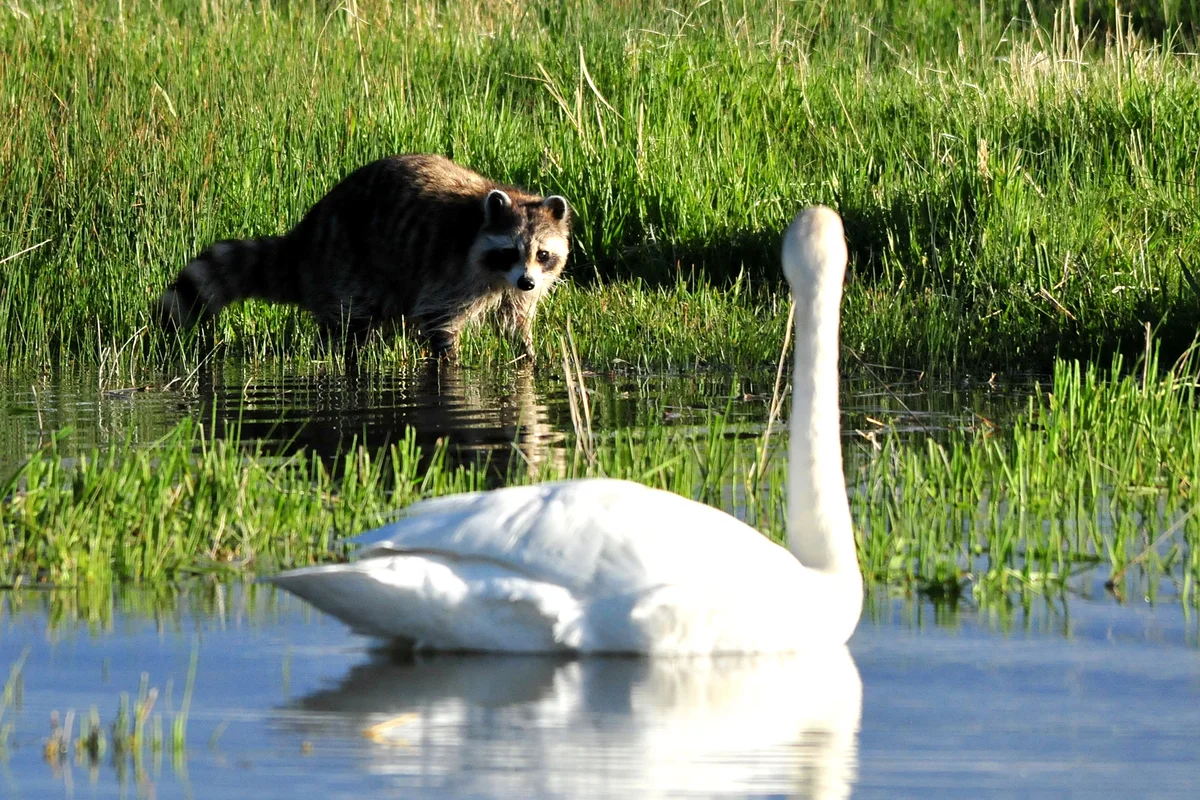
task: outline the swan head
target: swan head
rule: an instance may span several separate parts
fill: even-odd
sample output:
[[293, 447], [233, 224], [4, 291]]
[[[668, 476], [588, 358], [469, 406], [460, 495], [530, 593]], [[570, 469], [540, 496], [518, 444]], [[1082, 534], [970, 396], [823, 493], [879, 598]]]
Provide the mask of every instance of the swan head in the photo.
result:
[[831, 284], [840, 290], [844, 277], [848, 255], [842, 220], [836, 212], [826, 206], [812, 206], [801, 211], [795, 218], [784, 236], [782, 258], [785, 275], [794, 294], [802, 296]]

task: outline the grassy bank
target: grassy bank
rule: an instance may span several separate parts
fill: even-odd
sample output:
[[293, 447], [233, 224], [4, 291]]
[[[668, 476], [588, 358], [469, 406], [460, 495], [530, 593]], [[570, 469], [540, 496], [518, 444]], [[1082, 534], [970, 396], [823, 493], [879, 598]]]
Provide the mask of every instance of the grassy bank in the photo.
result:
[[[1111, 382], [1103, 371], [1063, 362], [1056, 370], [1052, 389], [1031, 399], [1027, 411], [1001, 430], [987, 424], [937, 435], [854, 435], [847, 439], [847, 474], [864, 570], [874, 585], [956, 598], [964, 592], [984, 602], [1012, 603], [1043, 592], [1060, 594], [1080, 571], [1112, 580], [1117, 591], [1160, 593], [1194, 604], [1200, 563], [1200, 492], [1200, 418], [1196, 414], [1196, 364], [1189, 361], [1158, 374], [1157, 365]], [[337, 481], [319, 460], [302, 455], [282, 460], [225, 439], [213, 441], [192, 423], [184, 423], [154, 449], [115, 446], [80, 459], [63, 458], [52, 446], [36, 453], [4, 488], [0, 509], [0, 585], [51, 583], [63, 586], [161, 585], [193, 575], [255, 574], [342, 556], [341, 538], [375, 525], [417, 498], [471, 489], [484, 483], [479, 468], [449, 468], [440, 453], [424, 460], [411, 439], [382, 456], [354, 450], [346, 455]], [[508, 477], [512, 483], [588, 474], [634, 479], [734, 510], [773, 538], [783, 535], [785, 435], [772, 438], [764, 472], [757, 473], [764, 440], [713, 421], [704, 428], [673, 428], [659, 424], [603, 431], [538, 459], [536, 475], [520, 467]]]
[[[283, 231], [344, 174], [365, 161], [399, 151], [440, 151], [495, 177], [568, 196], [578, 213], [577, 250], [571, 273], [584, 287], [558, 293], [546, 310], [550, 329], [570, 314], [578, 327], [622, 333], [581, 338], [585, 361], [634, 360], [657, 366], [759, 358], [758, 348], [725, 344], [767, 310], [780, 320], [777, 235], [800, 204], [833, 203], [845, 216], [855, 259], [848, 287], [846, 342], [869, 359], [896, 364], [992, 367], [1048, 365], [1053, 354], [1088, 354], [1141, 341], [1143, 321], [1153, 322], [1169, 345], [1190, 341], [1200, 317], [1200, 202], [1196, 188], [1200, 135], [1200, 61], [1193, 56], [1197, 12], [1194, 2], [1120, 4], [1132, 17], [1118, 19], [1105, 3], [1077, 3], [1078, 27], [1064, 24], [1066, 4], [1013, 2], [700, 3], [670, 9], [649, 2], [405, 3], [12, 2], [0, 14], [0, 150], [0, 334], [0, 362], [51, 365], [70, 359], [98, 362], [120, 352], [161, 361], [179, 348], [146, 326], [151, 298], [191, 255], [216, 238]], [[256, 307], [228, 314], [216, 332], [227, 352], [308, 356], [315, 347], [309, 327], [293, 313]], [[712, 308], [704, 325], [721, 336], [687, 336], [688, 306]], [[485, 362], [506, 356], [483, 336], [468, 357]], [[728, 289], [744, 270], [740, 294]]]

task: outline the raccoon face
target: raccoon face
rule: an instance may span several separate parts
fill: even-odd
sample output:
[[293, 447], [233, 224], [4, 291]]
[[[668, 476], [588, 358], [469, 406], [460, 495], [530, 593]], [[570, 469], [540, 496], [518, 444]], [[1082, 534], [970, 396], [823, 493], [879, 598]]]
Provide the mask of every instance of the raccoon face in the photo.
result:
[[566, 200], [560, 196], [552, 196], [536, 201], [514, 205], [508, 193], [494, 188], [484, 200], [484, 227], [476, 244], [477, 262], [495, 283], [510, 286], [522, 292], [531, 292], [551, 283], [561, 274], [569, 251], [570, 213]]

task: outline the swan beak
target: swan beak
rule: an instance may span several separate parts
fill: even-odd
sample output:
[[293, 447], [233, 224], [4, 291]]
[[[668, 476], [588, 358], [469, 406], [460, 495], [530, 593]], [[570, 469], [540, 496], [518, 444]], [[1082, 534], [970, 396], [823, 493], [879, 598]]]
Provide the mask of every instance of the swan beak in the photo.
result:
[[376, 742], [382, 742], [386, 740], [385, 734], [392, 729], [405, 725], [417, 719], [417, 714], [413, 713], [406, 713], [364, 729], [362, 733], [363, 736]]

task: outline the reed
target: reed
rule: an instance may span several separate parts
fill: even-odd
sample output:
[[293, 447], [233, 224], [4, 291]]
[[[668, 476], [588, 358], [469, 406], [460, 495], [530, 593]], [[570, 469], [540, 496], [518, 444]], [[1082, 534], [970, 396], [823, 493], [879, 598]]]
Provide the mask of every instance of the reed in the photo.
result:
[[[843, 212], [853, 250], [844, 340], [873, 362], [941, 369], [1049, 365], [1054, 357], [1138, 349], [1145, 321], [1179, 352], [1200, 323], [1197, 171], [1200, 110], [1195, 0], [1114, 3], [858, 1], [841, 3], [607, 3], [600, 0], [359, 4], [237, 2], [22, 0], [0, 11], [0, 130], [0, 364], [54, 367], [70, 359], [117, 369], [203, 355], [190, 336], [180, 342], [148, 325], [150, 301], [189, 257], [217, 238], [281, 232], [354, 166], [395, 151], [441, 151], [487, 174], [570, 198], [579, 219], [571, 287], [549, 299], [538, 345], [548, 364], [559, 364], [558, 335], [572, 318], [585, 361], [679, 367], [700, 362], [736, 366], [771, 361], [757, 318], [781, 325], [788, 297], [776, 270], [778, 235], [798, 206], [822, 200]], [[221, 355], [305, 359], [325, 357], [307, 320], [289, 309], [252, 305], [225, 314], [209, 338]], [[508, 347], [485, 335], [468, 340], [466, 358], [482, 364], [510, 360]], [[374, 344], [384, 362], [419, 357], [411, 345]]]

